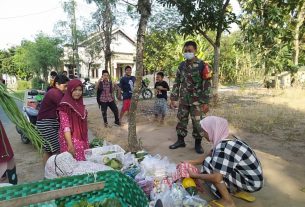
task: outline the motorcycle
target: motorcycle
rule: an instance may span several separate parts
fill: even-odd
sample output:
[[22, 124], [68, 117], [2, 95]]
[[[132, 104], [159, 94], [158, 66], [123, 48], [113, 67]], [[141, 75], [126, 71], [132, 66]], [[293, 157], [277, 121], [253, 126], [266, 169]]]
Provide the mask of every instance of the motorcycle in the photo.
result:
[[[45, 94], [45, 91], [36, 90], [32, 89], [33, 90], [26, 90], [25, 93], [24, 98], [23, 113], [27, 120], [34, 125], [36, 125], [37, 118], [38, 114], [41, 104], [43, 98]], [[26, 136], [18, 126], [16, 126], [16, 129], [19, 134], [20, 134], [22, 143], [26, 144], [30, 143], [30, 141], [28, 137], [26, 137]]]
[[90, 78], [85, 78], [85, 81], [83, 82], [84, 88], [83, 94], [86, 96], [90, 96], [88, 97], [94, 96], [96, 92], [95, 91], [95, 84], [91, 83], [89, 79]]
[[140, 93], [145, 101], [146, 100], [147, 100], [152, 98], [153, 94], [153, 93], [148, 87], [142, 79], [142, 84], [141, 86]]

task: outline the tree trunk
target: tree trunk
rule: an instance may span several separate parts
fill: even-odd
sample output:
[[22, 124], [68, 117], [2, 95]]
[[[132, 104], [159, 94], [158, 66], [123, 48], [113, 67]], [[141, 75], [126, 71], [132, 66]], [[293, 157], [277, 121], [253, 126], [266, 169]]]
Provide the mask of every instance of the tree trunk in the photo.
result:
[[220, 49], [220, 42], [223, 30], [223, 26], [224, 22], [225, 14], [227, 7], [229, 6], [230, 0], [225, 0], [223, 5], [218, 24], [217, 29], [215, 42], [207, 35], [205, 31], [201, 30], [199, 30], [200, 32], [214, 48], [214, 60], [213, 69], [212, 88], [213, 88], [212, 93], [212, 100], [214, 105], [217, 105], [218, 101], [218, 95], [219, 75], [219, 69]]
[[216, 44], [214, 48], [214, 58], [213, 71], [212, 86], [213, 90], [212, 95], [213, 104], [216, 105], [217, 105], [218, 101], [218, 97], [219, 79], [219, 68], [220, 50], [220, 44]]
[[110, 55], [109, 64], [110, 78], [110, 80], [113, 75], [113, 71], [112, 68], [113, 70], [112, 65], [111, 57]]
[[138, 29], [137, 34], [137, 38], [136, 61], [136, 81], [134, 90], [132, 98], [130, 110], [129, 115], [128, 138], [128, 142], [129, 150], [133, 152], [140, 150], [142, 146], [140, 142], [137, 137], [136, 128], [136, 114], [137, 106], [139, 98], [139, 94], [143, 75], [143, 59], [144, 43], [144, 39], [147, 26], [148, 19], [151, 14], [151, 4], [150, 0], [138, 0], [138, 11], [141, 15]]
[[113, 19], [111, 7], [111, 4], [109, 0], [104, 0], [105, 8], [105, 9], [102, 16], [103, 16], [104, 22], [105, 27], [103, 28], [105, 44], [105, 70], [109, 70], [111, 76], [111, 46], [112, 31]]
[[303, 25], [305, 17], [305, 1], [300, 8], [298, 12], [297, 18], [296, 20], [296, 24], [294, 32], [294, 46], [293, 61], [294, 65], [298, 66], [299, 52], [299, 47], [300, 31], [300, 27]]

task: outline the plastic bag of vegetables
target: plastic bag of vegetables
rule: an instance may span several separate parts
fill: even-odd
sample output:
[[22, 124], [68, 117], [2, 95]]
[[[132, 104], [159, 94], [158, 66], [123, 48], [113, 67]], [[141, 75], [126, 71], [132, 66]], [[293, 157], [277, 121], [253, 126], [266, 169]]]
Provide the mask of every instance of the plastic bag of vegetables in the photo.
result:
[[199, 196], [188, 196], [187, 194], [183, 200], [183, 207], [206, 207], [207, 205], [207, 200], [206, 202], [203, 198], [202, 200]]

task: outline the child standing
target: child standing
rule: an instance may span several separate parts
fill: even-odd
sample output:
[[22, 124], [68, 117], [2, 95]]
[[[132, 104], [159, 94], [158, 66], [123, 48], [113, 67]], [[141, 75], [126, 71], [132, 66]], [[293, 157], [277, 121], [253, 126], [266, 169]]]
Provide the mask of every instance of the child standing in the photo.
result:
[[114, 86], [112, 82], [112, 81], [109, 80], [109, 73], [107, 70], [103, 70], [102, 73], [102, 78], [99, 83], [98, 85], [97, 92], [97, 101], [101, 109], [105, 127], [108, 127], [107, 114], [107, 108], [109, 107], [113, 113], [115, 118], [115, 125], [119, 126], [120, 124], [119, 118], [119, 114], [117, 106], [115, 102], [113, 91], [114, 91]]
[[60, 152], [64, 152], [67, 151], [72, 154], [75, 159], [79, 161], [85, 160], [84, 150], [89, 148], [88, 136], [87, 117], [87, 111], [83, 103], [83, 98], [82, 94], [83, 90], [83, 86], [81, 81], [77, 79], [72, 79], [74, 80], [69, 81], [66, 93], [65, 94], [59, 105], [58, 110], [60, 121], [59, 138], [60, 148]]
[[122, 95], [123, 97], [123, 104], [122, 109], [120, 115], [120, 122], [122, 122], [122, 118], [123, 118], [125, 113], [128, 112], [129, 112], [131, 101], [132, 96], [134, 87], [135, 80], [136, 80], [135, 76], [131, 76], [132, 70], [131, 66], [126, 66], [125, 69], [125, 76], [121, 78], [120, 83], [120, 88], [118, 97], [120, 101], [121, 99], [121, 91], [123, 91]]
[[164, 73], [162, 72], [158, 72], [156, 78], [155, 88], [156, 96], [155, 107], [154, 105], [155, 113], [155, 119], [157, 120], [159, 115], [161, 115], [161, 123], [165, 122], [164, 121], [165, 116], [167, 112], [167, 91], [169, 91], [169, 87], [167, 82], [163, 80], [164, 76]]

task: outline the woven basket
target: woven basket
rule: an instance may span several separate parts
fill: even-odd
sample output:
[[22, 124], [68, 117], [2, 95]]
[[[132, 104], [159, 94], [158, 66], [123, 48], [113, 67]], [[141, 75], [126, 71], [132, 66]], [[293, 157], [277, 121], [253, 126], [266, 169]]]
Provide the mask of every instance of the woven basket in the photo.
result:
[[93, 191], [86, 193], [64, 197], [58, 199], [54, 202], [54, 200], [46, 203], [35, 204], [29, 206], [54, 206], [55, 202], [59, 206], [64, 206], [69, 207], [76, 203], [86, 199], [89, 203], [101, 201], [107, 198], [114, 198], [120, 200], [124, 207], [148, 207], [148, 202], [147, 198], [143, 192], [132, 179], [117, 171], [105, 171], [103, 172], [99, 172], [94, 176], [93, 174], [89, 175], [83, 175], [60, 178], [53, 179], [49, 180], [43, 180], [36, 182], [22, 184], [14, 186], [0, 188], [0, 201], [9, 200], [15, 198], [24, 197], [38, 193], [46, 192], [54, 190], [63, 189], [70, 187], [93, 183], [96, 182], [104, 182], [104, 188], [100, 190]]

